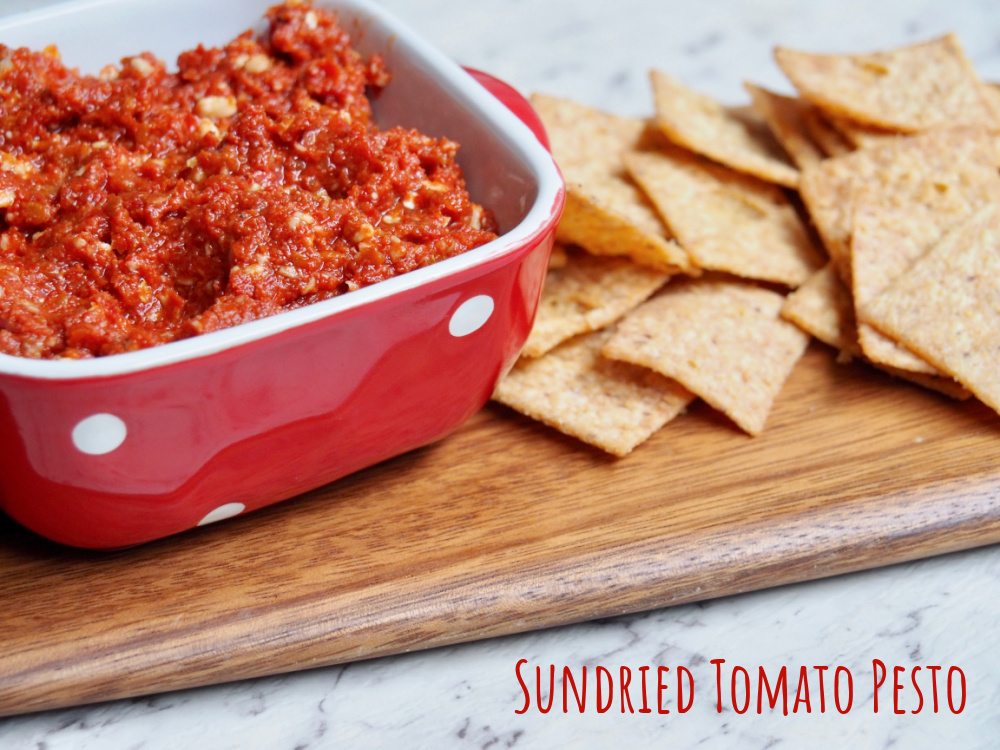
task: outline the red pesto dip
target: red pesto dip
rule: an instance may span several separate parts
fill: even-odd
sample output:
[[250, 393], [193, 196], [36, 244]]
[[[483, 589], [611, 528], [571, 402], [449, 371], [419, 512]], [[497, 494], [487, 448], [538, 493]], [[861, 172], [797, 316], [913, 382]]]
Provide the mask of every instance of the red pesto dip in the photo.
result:
[[398, 128], [381, 131], [373, 124], [367, 92], [385, 86], [389, 79], [381, 58], [361, 59], [332, 15], [306, 4], [291, 2], [268, 11], [269, 29], [258, 39], [248, 31], [221, 49], [197, 48], [181, 54], [174, 73], [148, 52], [125, 60], [93, 77], [63, 67], [54, 47], [41, 52], [0, 48], [0, 352], [36, 358], [83, 358], [135, 350], [242, 323], [339, 295], [466, 251], [496, 238], [493, 216], [470, 200], [454, 158], [458, 144]]

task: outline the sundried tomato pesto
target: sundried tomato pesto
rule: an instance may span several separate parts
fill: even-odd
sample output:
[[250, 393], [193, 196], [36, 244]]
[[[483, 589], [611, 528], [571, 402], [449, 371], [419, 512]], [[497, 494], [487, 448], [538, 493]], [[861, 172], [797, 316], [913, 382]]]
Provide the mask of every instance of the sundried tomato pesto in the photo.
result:
[[269, 30], [257, 39], [248, 31], [221, 49], [198, 48], [181, 54], [174, 73], [148, 52], [125, 60], [93, 77], [63, 67], [55, 50], [0, 49], [0, 352], [24, 356], [81, 358], [135, 350], [242, 323], [332, 297], [463, 252], [496, 237], [492, 216], [470, 200], [454, 158], [457, 144], [399, 128], [380, 130], [374, 125], [366, 92], [386, 85], [389, 76], [380, 57], [362, 60], [333, 16], [303, 3], [291, 2], [268, 12]]

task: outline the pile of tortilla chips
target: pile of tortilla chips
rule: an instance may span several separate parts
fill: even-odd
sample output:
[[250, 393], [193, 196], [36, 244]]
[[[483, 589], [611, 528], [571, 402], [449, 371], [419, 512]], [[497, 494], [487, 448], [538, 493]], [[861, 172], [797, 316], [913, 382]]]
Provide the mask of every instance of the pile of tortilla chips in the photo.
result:
[[761, 433], [775, 399], [813, 335], [849, 358], [862, 358], [885, 371], [960, 399], [973, 395], [1000, 412], [1000, 206], [1000, 90], [979, 80], [956, 38], [951, 35], [910, 47], [864, 55], [827, 56], [777, 48], [775, 57], [798, 93], [790, 97], [747, 83], [752, 105], [728, 108], [656, 70], [651, 75], [656, 114], [648, 120], [620, 117], [546, 95], [532, 97], [567, 183], [567, 204], [534, 329], [519, 362], [495, 390], [494, 399], [615, 455], [625, 455], [700, 397], [752, 436]]

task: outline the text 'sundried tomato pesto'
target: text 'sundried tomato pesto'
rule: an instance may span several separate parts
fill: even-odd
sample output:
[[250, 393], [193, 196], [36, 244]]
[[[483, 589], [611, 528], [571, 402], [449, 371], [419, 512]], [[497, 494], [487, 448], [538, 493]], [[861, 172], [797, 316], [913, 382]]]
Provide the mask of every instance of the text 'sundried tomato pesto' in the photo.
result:
[[380, 57], [362, 60], [333, 16], [304, 3], [291, 2], [270, 10], [268, 31], [257, 40], [248, 32], [221, 49], [199, 48], [180, 54], [176, 73], [146, 52], [92, 78], [64, 68], [55, 51], [0, 50], [0, 352], [37, 358], [80, 358], [130, 351], [242, 323], [332, 297], [463, 252], [496, 238], [491, 214], [469, 200], [455, 157], [457, 144], [401, 129], [379, 130], [372, 121], [366, 89], [377, 90], [389, 81]]

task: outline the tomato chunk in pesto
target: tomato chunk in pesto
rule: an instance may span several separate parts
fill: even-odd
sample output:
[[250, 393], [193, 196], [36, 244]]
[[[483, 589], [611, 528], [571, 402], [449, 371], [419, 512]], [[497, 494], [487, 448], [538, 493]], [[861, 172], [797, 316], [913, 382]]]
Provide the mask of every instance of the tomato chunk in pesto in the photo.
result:
[[373, 121], [368, 94], [386, 85], [390, 77], [380, 57], [361, 58], [333, 15], [299, 1], [270, 9], [267, 30], [257, 38], [249, 31], [221, 48], [197, 48], [180, 54], [175, 71], [147, 52], [87, 77], [63, 66], [54, 47], [39, 51], [0, 46], [0, 352], [35, 358], [84, 358], [140, 349], [239, 324], [329, 298], [464, 252], [497, 237], [493, 215], [471, 201], [455, 158], [457, 143], [398, 128], [380, 130]]

